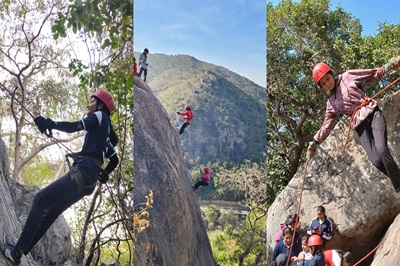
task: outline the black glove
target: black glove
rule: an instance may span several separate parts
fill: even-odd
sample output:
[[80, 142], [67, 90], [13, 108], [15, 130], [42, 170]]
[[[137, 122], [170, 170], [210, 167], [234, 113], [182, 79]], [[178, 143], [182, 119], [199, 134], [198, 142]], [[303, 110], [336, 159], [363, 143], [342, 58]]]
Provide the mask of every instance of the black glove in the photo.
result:
[[39, 128], [41, 134], [42, 133], [46, 131], [46, 128], [42, 127], [44, 126], [43, 123], [45, 120], [46, 122], [46, 117], [45, 119], [44, 117], [40, 115], [34, 119], [32, 120], [35, 121], [36, 126]]
[[50, 133], [52, 129], [55, 128], [56, 124], [54, 121], [48, 118], [47, 119], [43, 118], [45, 117], [39, 116], [34, 119], [34, 121], [35, 123], [39, 129], [41, 133], [45, 133], [47, 129]]
[[109, 173], [108, 171], [104, 169], [100, 169], [98, 180], [102, 183], [104, 184], [105, 183], [109, 180]]

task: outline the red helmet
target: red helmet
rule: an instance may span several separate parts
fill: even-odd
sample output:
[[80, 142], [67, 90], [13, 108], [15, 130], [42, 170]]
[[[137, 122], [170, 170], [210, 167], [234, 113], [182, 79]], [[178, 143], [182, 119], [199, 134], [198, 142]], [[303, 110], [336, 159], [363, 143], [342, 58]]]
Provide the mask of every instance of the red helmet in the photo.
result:
[[310, 246], [318, 246], [323, 245], [322, 240], [322, 238], [318, 235], [311, 235], [308, 240], [307, 245]]
[[186, 105], [185, 108], [185, 110], [190, 110], [190, 106], [188, 105]]
[[312, 72], [313, 78], [316, 83], [319, 83], [320, 79], [327, 73], [330, 71], [331, 71], [331, 69], [327, 64], [323, 63], [319, 63], [315, 65]]
[[209, 168], [207, 167], [204, 168], [205, 173], [209, 173]]
[[96, 92], [90, 96], [92, 97], [94, 96], [100, 99], [107, 107], [109, 109], [110, 113], [112, 113], [114, 109], [114, 100], [112, 95], [107, 91], [103, 89], [99, 89], [101, 90], [94, 91]]

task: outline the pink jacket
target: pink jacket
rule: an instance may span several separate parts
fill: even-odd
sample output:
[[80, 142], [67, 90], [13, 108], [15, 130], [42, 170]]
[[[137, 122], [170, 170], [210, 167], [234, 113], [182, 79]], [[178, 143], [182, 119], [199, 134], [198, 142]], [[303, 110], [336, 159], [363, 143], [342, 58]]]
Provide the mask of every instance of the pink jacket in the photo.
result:
[[209, 183], [210, 177], [210, 173], [202, 173], [201, 175], [201, 179], [208, 183]]
[[[314, 138], [318, 143], [322, 143], [334, 128], [337, 120], [337, 116], [343, 114], [349, 116], [351, 116], [354, 110], [366, 99], [366, 95], [364, 89], [365, 84], [369, 82], [376, 82], [382, 79], [385, 73], [384, 67], [381, 67], [376, 69], [368, 69], [350, 70], [338, 76], [336, 87], [331, 94], [327, 102], [325, 119], [321, 127], [314, 137]], [[378, 105], [375, 100], [371, 100], [368, 104], [357, 111], [352, 119], [351, 124], [353, 129], [357, 128]]]

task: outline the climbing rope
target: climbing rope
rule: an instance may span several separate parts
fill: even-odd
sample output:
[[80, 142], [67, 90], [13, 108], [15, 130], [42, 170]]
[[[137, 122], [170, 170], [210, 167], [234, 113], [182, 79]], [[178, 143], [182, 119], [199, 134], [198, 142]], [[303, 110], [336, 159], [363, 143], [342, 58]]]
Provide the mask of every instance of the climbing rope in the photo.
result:
[[344, 144], [344, 148], [345, 148], [348, 142], [350, 134], [352, 121], [354, 116], [358, 110], [367, 105], [371, 102], [371, 100], [376, 98], [384, 92], [389, 88], [399, 81], [400, 81], [400, 77], [398, 78], [383, 89], [370, 98], [366, 97], [364, 101], [358, 106], [355, 108], [351, 115], [349, 125], [346, 139]]
[[352, 266], [357, 266], [359, 264], [372, 254], [374, 252], [378, 249], [378, 247], [382, 245], [386, 239], [385, 237], [374, 249], [361, 259], [356, 263]]
[[302, 199], [302, 197], [304, 189], [305, 179], [307, 171], [309, 161], [307, 158], [306, 162], [302, 179], [302, 181], [300, 193], [298, 204], [297, 214], [296, 218], [295, 227], [293, 231], [292, 241], [291, 243], [289, 252], [286, 264], [286, 266], [290, 265], [289, 264], [289, 263], [294, 242], [295, 238], [295, 234], [297, 229], [297, 226], [299, 218], [300, 211]]

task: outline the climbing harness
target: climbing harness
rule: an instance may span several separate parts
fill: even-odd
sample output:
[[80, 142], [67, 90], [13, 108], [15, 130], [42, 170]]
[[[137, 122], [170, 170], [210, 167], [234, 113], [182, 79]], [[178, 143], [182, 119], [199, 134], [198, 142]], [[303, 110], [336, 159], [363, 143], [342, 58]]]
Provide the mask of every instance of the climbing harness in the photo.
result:
[[293, 232], [292, 240], [286, 264], [286, 266], [290, 265], [289, 264], [290, 258], [294, 242], [295, 239], [294, 239], [297, 228], [297, 224], [299, 219], [300, 209], [301, 207], [302, 197], [304, 189], [305, 179], [309, 162], [309, 161], [307, 158], [304, 171], [302, 179], [302, 183], [300, 193], [298, 204], [297, 214], [296, 218], [295, 225]]
[[351, 115], [349, 125], [346, 139], [344, 144], [344, 148], [345, 148], [348, 142], [351, 130], [351, 126], [353, 118], [357, 111], [363, 107], [369, 104], [371, 100], [376, 98], [389, 88], [399, 81], [400, 81], [400, 77], [398, 78], [383, 89], [370, 98], [366, 97], [365, 99], [360, 105], [355, 108]]

